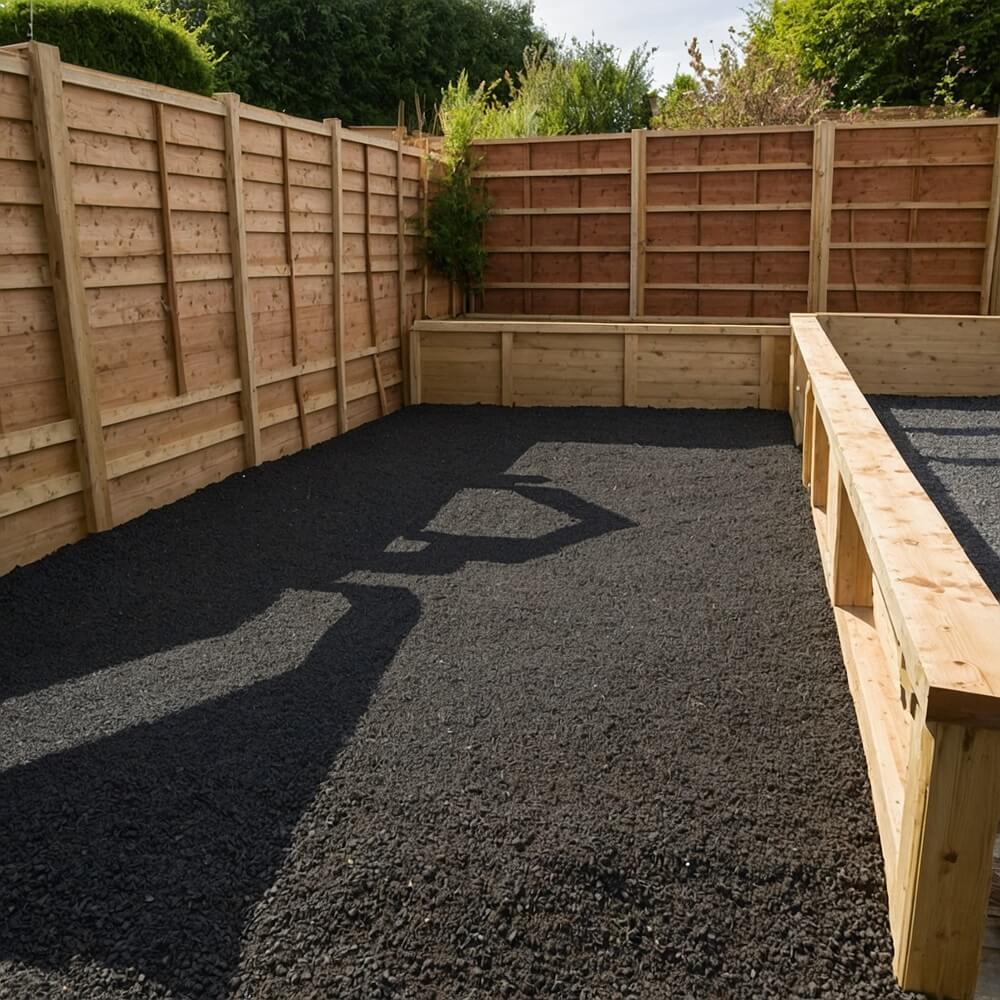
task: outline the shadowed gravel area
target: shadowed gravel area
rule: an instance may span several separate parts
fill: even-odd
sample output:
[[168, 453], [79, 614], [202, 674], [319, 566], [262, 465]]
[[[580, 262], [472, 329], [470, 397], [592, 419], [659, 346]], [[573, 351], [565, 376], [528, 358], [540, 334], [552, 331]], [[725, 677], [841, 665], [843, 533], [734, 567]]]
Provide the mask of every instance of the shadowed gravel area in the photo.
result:
[[0, 579], [0, 998], [292, 998], [650, 998], [894, 998], [881, 859], [859, 739], [787, 418], [784, 414], [419, 407], [238, 477]]
[[871, 396], [869, 401], [902, 455], [929, 496], [933, 499], [989, 587], [1000, 599], [1000, 396], [982, 397], [919, 397]]

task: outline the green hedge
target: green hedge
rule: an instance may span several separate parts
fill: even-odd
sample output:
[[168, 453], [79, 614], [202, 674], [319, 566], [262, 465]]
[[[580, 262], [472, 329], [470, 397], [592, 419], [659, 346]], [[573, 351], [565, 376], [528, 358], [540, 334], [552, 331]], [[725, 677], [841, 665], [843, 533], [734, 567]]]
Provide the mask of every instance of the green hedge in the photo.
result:
[[[149, 8], [136, 0], [34, 0], [34, 39], [58, 46], [64, 62], [144, 80], [185, 90], [207, 94], [213, 91], [214, 61], [212, 52], [178, 19]], [[29, 28], [29, 0], [4, 0], [0, 5], [0, 45], [27, 41]]]

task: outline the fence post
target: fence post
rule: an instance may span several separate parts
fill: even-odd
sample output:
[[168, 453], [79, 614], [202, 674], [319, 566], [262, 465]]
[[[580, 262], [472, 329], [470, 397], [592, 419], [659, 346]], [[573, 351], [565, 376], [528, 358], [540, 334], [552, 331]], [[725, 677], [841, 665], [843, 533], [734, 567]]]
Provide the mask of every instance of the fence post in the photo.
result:
[[818, 123], [814, 128], [810, 230], [810, 269], [808, 291], [808, 311], [814, 313], [827, 311], [830, 248], [832, 224], [832, 203], [835, 137], [835, 123], [824, 121]]
[[343, 434], [348, 430], [347, 415], [346, 366], [344, 340], [343, 252], [343, 173], [341, 119], [331, 118], [323, 120], [331, 134], [331, 165], [333, 297], [337, 395], [338, 423], [338, 434]]
[[69, 406], [77, 427], [76, 444], [87, 524], [90, 531], [103, 531], [113, 525], [103, 434], [89, 324], [88, 306], [81, 269], [67, 130], [65, 119], [60, 54], [55, 46], [33, 42], [28, 45], [33, 126], [54, 297]]
[[631, 177], [630, 200], [630, 282], [629, 317], [635, 318], [645, 313], [645, 288], [646, 188], [646, 132], [640, 128], [631, 132], [631, 144], [630, 169]]
[[244, 425], [244, 439], [245, 455], [248, 465], [259, 465], [262, 461], [253, 336], [253, 324], [247, 268], [247, 246], [242, 179], [242, 152], [240, 132], [240, 98], [237, 94], [224, 93], [214, 95], [224, 104], [226, 111], [226, 176], [231, 259], [233, 278], [237, 349], [241, 384], [241, 408]]
[[409, 405], [411, 396], [410, 375], [410, 351], [408, 323], [407, 290], [407, 279], [405, 250], [404, 178], [404, 155], [403, 150], [404, 128], [400, 126], [396, 129], [397, 152], [396, 163], [397, 185], [397, 234], [399, 331], [401, 355], [403, 406]]
[[986, 315], [1000, 311], [1000, 251], [997, 246], [1000, 239], [1000, 123], [996, 127], [996, 136], [994, 145], [993, 166], [990, 205], [987, 218], [986, 245], [981, 286], [980, 313]]

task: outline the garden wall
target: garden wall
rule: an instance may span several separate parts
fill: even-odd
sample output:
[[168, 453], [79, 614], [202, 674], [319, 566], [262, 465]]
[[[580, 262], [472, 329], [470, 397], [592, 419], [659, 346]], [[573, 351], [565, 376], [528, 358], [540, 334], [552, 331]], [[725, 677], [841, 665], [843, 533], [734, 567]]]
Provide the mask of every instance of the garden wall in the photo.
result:
[[234, 94], [208, 98], [60, 64], [57, 49], [27, 44], [0, 52], [0, 573], [247, 467], [307, 447], [402, 406], [410, 325], [417, 316], [449, 314], [452, 292], [445, 281], [430, 279], [418, 253], [416, 227], [430, 182], [424, 152], [401, 143], [243, 105]]
[[1000, 132], [996, 118], [955, 121], [857, 123], [698, 132], [636, 132], [630, 135], [481, 141], [472, 150], [494, 208], [486, 236], [491, 255], [482, 311], [497, 315], [606, 316], [675, 320], [787, 322], [788, 313], [824, 310], [909, 313], [987, 313], [1000, 311], [996, 255], [1000, 169]]

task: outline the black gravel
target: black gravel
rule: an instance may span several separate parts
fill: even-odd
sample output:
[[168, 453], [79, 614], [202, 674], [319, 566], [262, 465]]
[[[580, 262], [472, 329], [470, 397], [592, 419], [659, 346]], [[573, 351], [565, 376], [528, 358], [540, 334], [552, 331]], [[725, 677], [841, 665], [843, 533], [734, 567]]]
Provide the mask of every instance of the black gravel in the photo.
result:
[[869, 401], [919, 482], [938, 507], [989, 587], [1000, 599], [1000, 396], [982, 397], [919, 397], [871, 396]]
[[224, 483], [0, 579], [0, 997], [334, 998], [849, 998], [894, 997], [881, 861], [861, 748], [787, 420], [781, 414], [419, 407]]

